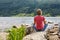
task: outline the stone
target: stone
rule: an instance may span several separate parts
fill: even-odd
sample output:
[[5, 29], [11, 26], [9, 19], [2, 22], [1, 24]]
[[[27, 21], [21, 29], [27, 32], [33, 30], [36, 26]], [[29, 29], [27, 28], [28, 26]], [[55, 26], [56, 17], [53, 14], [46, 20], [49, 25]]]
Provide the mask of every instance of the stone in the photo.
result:
[[58, 35], [51, 35], [47, 38], [50, 40], [60, 40], [58, 37]]
[[46, 30], [48, 31], [37, 32], [34, 30], [32, 26], [30, 26], [26, 25], [26, 36], [22, 39], [25, 40], [60, 40], [60, 37], [59, 28], [57, 24], [56, 25], [55, 24], [53, 28]]
[[25, 33], [26, 31], [26, 35], [28, 35], [32, 33], [36, 32], [36, 31], [31, 25], [25, 24], [20, 25], [23, 26], [26, 28]]
[[54, 26], [53, 28], [46, 31], [45, 39], [46, 38], [48, 40], [60, 40], [59, 35], [59, 27], [58, 26]]
[[35, 32], [35, 30], [31, 27], [27, 27], [26, 30], [26, 35], [30, 34]]
[[44, 37], [45, 33], [46, 32], [37, 32], [30, 34], [24, 37], [23, 40], [48, 40]]

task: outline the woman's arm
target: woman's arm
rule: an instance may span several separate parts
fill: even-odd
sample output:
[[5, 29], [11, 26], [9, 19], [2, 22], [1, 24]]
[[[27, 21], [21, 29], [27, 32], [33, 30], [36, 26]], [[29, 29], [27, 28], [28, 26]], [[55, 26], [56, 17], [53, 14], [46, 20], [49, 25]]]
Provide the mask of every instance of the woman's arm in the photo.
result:
[[36, 23], [36, 18], [34, 16], [34, 26]]
[[34, 24], [35, 26], [36, 22], [34, 19]]
[[46, 20], [44, 20], [44, 24], [47, 24]]

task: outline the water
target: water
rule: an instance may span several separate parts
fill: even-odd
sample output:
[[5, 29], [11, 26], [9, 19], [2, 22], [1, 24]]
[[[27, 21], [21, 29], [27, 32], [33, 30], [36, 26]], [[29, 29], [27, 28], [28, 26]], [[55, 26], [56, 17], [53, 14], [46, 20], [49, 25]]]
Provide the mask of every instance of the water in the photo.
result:
[[[0, 17], [0, 29], [5, 30], [3, 29], [10, 28], [14, 25], [19, 26], [22, 24], [32, 24], [33, 22], [33, 17]], [[51, 21], [55, 23], [60, 23], [60, 17], [46, 17], [47, 22], [48, 21]]]

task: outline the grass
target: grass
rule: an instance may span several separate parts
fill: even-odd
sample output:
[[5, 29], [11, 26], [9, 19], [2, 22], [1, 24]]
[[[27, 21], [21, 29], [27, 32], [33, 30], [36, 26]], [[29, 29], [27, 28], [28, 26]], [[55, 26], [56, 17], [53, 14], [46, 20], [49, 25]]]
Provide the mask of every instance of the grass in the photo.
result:
[[22, 40], [25, 35], [25, 28], [26, 27], [22, 26], [19, 28], [13, 28], [9, 30], [9, 32], [8, 39], [6, 40]]
[[33, 17], [34, 15], [34, 13], [20, 13], [18, 14], [10, 17]]

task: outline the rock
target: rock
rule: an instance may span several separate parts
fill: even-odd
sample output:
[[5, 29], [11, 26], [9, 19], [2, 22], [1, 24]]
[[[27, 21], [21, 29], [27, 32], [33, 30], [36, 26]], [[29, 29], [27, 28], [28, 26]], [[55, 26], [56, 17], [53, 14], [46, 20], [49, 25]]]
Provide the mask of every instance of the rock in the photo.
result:
[[20, 26], [24, 26], [26, 28], [25, 33], [26, 31], [26, 35], [28, 35], [32, 33], [36, 32], [34, 28], [30, 25], [26, 24], [23, 24]]
[[9, 33], [4, 32], [0, 32], [0, 40], [7, 40], [7, 37]]
[[17, 26], [12, 26], [13, 28], [17, 28]]
[[[60, 36], [58, 24], [54, 24], [54, 27], [50, 29], [49, 28], [46, 32], [42, 31], [44, 32], [36, 32], [32, 26], [26, 25], [26, 34], [27, 36], [24, 37], [23, 40], [60, 40]], [[29, 34], [30, 35], [28, 35], [28, 34]]]
[[58, 24], [54, 24], [54, 26], [58, 26]]
[[57, 27], [53, 27], [50, 31], [50, 33], [58, 33], [59, 32], [59, 28]]
[[26, 35], [36, 32], [33, 28], [34, 27], [27, 27], [26, 30]]
[[45, 33], [46, 32], [37, 32], [30, 34], [24, 37], [23, 40], [48, 40], [44, 37]]
[[56, 24], [52, 29], [47, 30], [45, 37], [47, 40], [60, 40], [59, 35], [59, 28]]
[[49, 24], [53, 24], [53, 22], [52, 21], [48, 21]]
[[58, 37], [58, 35], [51, 35], [47, 38], [50, 40], [60, 40]]

